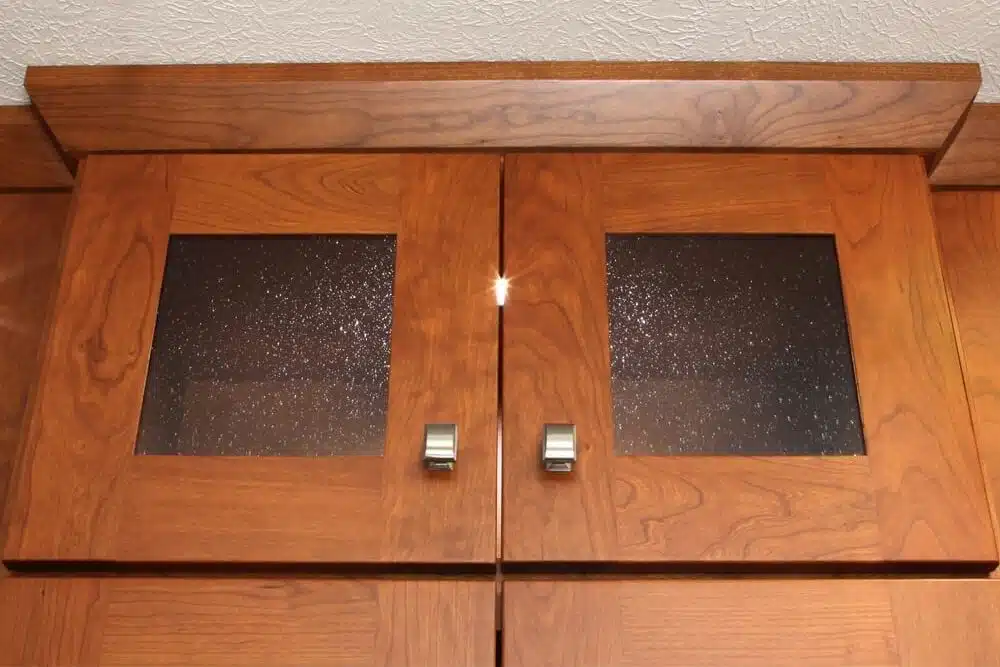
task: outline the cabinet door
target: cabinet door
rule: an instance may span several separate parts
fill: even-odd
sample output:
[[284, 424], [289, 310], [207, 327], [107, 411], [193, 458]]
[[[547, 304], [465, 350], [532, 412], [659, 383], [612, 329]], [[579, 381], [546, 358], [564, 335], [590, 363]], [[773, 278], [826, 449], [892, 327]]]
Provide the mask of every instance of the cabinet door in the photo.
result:
[[301, 665], [322, 665], [332, 667], [492, 667], [495, 662], [495, 585], [493, 581], [286, 580], [278, 579], [11, 578], [0, 581], [0, 654], [6, 667], [133, 667], [159, 665], [198, 667]]
[[[508, 157], [505, 180], [505, 270], [510, 292], [503, 310], [504, 556], [509, 561], [947, 561], [995, 562], [996, 553], [931, 218], [923, 165], [917, 156], [777, 155], [525, 155]], [[570, 473], [543, 470], [540, 445], [547, 423], [575, 425], [577, 459]]]
[[508, 581], [504, 586], [503, 664], [509, 667], [600, 665], [604, 667], [821, 667], [1000, 667], [1000, 626], [994, 621], [1000, 613], [1000, 582], [989, 580], [834, 580], [740, 580], [720, 581], [695, 580], [623, 581]]
[[[11, 535], [4, 554], [6, 560], [212, 561], [243, 562], [491, 562], [495, 560], [498, 316], [493, 291], [498, 259], [499, 157], [481, 155], [240, 155], [96, 156], [86, 159], [71, 215], [53, 317], [43, 353], [43, 365], [11, 504]], [[455, 425], [458, 464], [449, 472], [424, 468], [426, 425]]]

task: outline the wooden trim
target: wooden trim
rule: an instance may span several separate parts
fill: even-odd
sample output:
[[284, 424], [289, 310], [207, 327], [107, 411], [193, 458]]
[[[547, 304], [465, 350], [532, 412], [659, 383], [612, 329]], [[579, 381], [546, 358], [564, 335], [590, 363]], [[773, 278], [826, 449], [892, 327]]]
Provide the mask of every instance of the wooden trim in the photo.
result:
[[28, 106], [0, 107], [0, 189], [26, 189], [69, 188], [73, 187], [73, 178], [38, 120]]
[[936, 187], [1000, 187], [1000, 104], [973, 104], [966, 120], [955, 140], [931, 175], [931, 184]]
[[222, 78], [240, 82], [265, 83], [299, 82], [473, 80], [667, 80], [671, 79], [740, 80], [835, 80], [890, 81], [902, 79], [915, 81], [966, 80], [979, 75], [979, 66], [974, 63], [856, 63], [681, 61], [645, 62], [631, 61], [605, 62], [583, 61], [509, 61], [505, 62], [411, 62], [258, 64], [62, 66], [33, 66], [29, 68], [29, 82], [57, 81], [67, 74], [80, 84], [103, 85], [114, 79], [131, 77], [137, 84], [147, 77], [158, 77], [167, 74], [188, 78], [193, 82], [216, 84]]
[[811, 150], [862, 149], [928, 153], [939, 150], [977, 92], [981, 78], [976, 64], [641, 63], [460, 63], [59, 67], [30, 67], [25, 86], [65, 151], [75, 155], [114, 151], [281, 151], [375, 149], [676, 148]]

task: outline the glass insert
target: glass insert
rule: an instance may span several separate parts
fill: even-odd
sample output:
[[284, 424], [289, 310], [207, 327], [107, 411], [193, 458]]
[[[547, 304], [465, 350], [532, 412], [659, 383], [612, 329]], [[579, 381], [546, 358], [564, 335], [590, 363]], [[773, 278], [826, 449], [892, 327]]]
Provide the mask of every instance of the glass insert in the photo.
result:
[[290, 456], [379, 455], [384, 451], [395, 262], [395, 236], [175, 236], [170, 239], [136, 449], [136, 453], [226, 456]]
[[611, 376], [616, 454], [628, 455], [728, 454], [737, 455], [856, 455], [864, 453], [856, 386], [834, 237], [825, 235], [613, 235], [606, 240], [611, 356]]

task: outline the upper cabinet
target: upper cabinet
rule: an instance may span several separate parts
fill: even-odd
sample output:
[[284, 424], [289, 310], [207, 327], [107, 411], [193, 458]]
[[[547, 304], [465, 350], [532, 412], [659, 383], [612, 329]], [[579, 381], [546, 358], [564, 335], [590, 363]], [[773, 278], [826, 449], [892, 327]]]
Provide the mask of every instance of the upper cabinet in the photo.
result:
[[[933, 561], [996, 562], [996, 552], [930, 210], [923, 162], [917, 156], [558, 153], [537, 154], [169, 155], [91, 156], [85, 160], [68, 226], [55, 305], [11, 499], [5, 560], [493, 563], [498, 554], [497, 468], [502, 463], [502, 555], [509, 562], [574, 561], [884, 562]], [[501, 310], [493, 290], [502, 276], [510, 289]]]
[[149, 561], [408, 562], [486, 563], [495, 561], [498, 317], [493, 290], [499, 258], [500, 157], [480, 155], [429, 156], [380, 154], [347, 156], [307, 155], [93, 156], [86, 159], [69, 222], [55, 306], [9, 511], [10, 531], [4, 559]]
[[809, 155], [559, 154], [508, 155], [505, 167], [504, 257], [509, 293], [503, 312], [503, 554], [506, 561], [726, 561], [759, 562], [996, 561], [996, 553], [932, 220], [923, 162], [916, 156]]

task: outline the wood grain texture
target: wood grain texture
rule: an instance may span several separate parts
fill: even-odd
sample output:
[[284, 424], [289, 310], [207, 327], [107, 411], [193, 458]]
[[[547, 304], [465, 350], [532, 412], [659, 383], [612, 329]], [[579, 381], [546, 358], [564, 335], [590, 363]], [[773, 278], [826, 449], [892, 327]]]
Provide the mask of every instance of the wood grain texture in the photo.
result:
[[857, 579], [721, 580], [660, 580], [636, 581], [507, 581], [505, 587], [503, 664], [513, 667], [599, 665], [606, 667], [701, 667], [985, 667], [1000, 665], [1000, 582], [989, 580], [861, 580]]
[[[12, 538], [4, 554], [7, 560], [98, 559], [139, 562], [494, 562], [496, 551], [496, 444], [498, 315], [492, 292], [499, 254], [499, 157], [464, 154], [433, 156], [93, 156], [85, 162], [53, 324], [12, 513]], [[133, 456], [134, 446], [168, 232], [386, 232], [398, 235], [385, 455], [302, 458]], [[441, 421], [459, 424], [460, 462], [453, 473], [432, 476], [421, 468], [424, 425]]]
[[921, 152], [938, 151], [978, 90], [980, 74], [975, 64], [638, 63], [414, 63], [384, 64], [89, 67], [29, 67], [25, 87], [63, 147], [75, 155], [98, 151], [284, 150], [366, 148], [565, 147], [861, 148]]
[[[510, 291], [503, 312], [503, 512], [503, 552], [505, 560], [613, 560], [617, 555], [613, 480], [615, 467], [608, 441], [612, 428], [607, 317], [594, 316], [606, 310], [604, 240], [599, 194], [600, 157], [584, 155], [570, 157], [554, 155], [508, 155], [505, 160], [505, 275], [510, 279]], [[577, 430], [578, 460], [572, 477], [544, 473], [539, 458], [544, 423], [574, 423]]]
[[343, 156], [334, 161], [323, 155], [190, 155], [179, 157], [179, 173], [171, 234], [267, 234], [396, 233], [399, 222], [399, 155], [359, 155]]
[[[401, 164], [400, 231], [397, 241], [397, 274], [389, 393], [390, 417], [387, 427], [386, 466], [383, 488], [386, 522], [390, 527], [383, 553], [384, 561], [496, 561], [497, 431], [499, 315], [492, 286], [499, 274], [500, 160], [498, 156], [474, 155], [403, 156]], [[422, 446], [427, 423], [455, 423], [458, 427], [457, 469], [444, 475], [426, 473], [413, 445]]]
[[[727, 160], [715, 155], [697, 154], [656, 158], [623, 153], [601, 155], [601, 195], [602, 227], [613, 233], [831, 233], [835, 232], [826, 191], [824, 163], [813, 156], [797, 154], [748, 156]], [[733, 178], [734, 164], [739, 164], [738, 177]]]
[[513, 667], [599, 665], [606, 667], [641, 667], [648, 665], [687, 667], [886, 667], [899, 665], [894, 640], [893, 617], [886, 581], [759, 581], [749, 580], [709, 581], [608, 581], [508, 581], [505, 585], [504, 634], [504, 664]]
[[1000, 104], [973, 104], [963, 126], [953, 142], [931, 175], [930, 181], [933, 186], [1000, 186]]
[[297, 458], [283, 460], [255, 457], [212, 457], [132, 456], [129, 450], [116, 494], [116, 511], [104, 521], [114, 524], [114, 558], [129, 561], [275, 562], [358, 562], [376, 560], [381, 549], [383, 532], [382, 463], [378, 457], [359, 457], [348, 460]]
[[82, 85], [99, 85], [131, 76], [137, 85], [148, 77], [170, 74], [204, 84], [214, 84], [222, 77], [230, 77], [235, 81], [263, 83], [328, 81], [520, 80], [589, 80], [726, 79], [767, 80], [772, 79], [795, 80], [937, 81], [942, 80], [959, 82], [974, 79], [979, 75], [979, 66], [973, 63], [863, 63], [680, 61], [655, 62], [641, 61], [596, 62], [590, 61], [503, 61], [499, 62], [398, 62], [308, 63], [233, 65], [220, 64], [196, 65], [37, 66], [31, 68], [32, 78], [52, 82], [69, 75]]
[[1000, 667], [1000, 596], [1000, 582], [993, 580], [962, 581], [936, 580], [889, 581], [898, 644], [902, 663], [907, 667], [930, 667], [951, 666]]
[[73, 185], [73, 178], [30, 108], [25, 106], [0, 106], [0, 182], [0, 189], [59, 188], [70, 189]]
[[[629, 640], [628, 629], [623, 625], [619, 599], [620, 582], [589, 582], [585, 585], [566, 580], [545, 580], [521, 581], [507, 578], [503, 585], [503, 627], [501, 664], [507, 667], [528, 667], [536, 665], [551, 667], [566, 667], [588, 665], [615, 667], [620, 664], [624, 643]], [[662, 664], [663, 655], [658, 655], [652, 664]]]
[[0, 653], [5, 667], [100, 667], [100, 643], [107, 612], [107, 601], [101, 594], [102, 582], [94, 579], [64, 579], [38, 580], [9, 577], [0, 580]]
[[185, 665], [193, 667], [316, 665], [364, 667], [483, 667], [494, 664], [494, 586], [492, 581], [424, 581], [216, 579], [56, 579], [12, 578], [0, 582], [0, 615], [12, 622], [0, 624], [0, 653], [10, 667], [54, 667], [58, 666], [115, 667]]
[[[739, 561], [996, 561], [996, 554], [938, 256], [921, 162], [916, 156], [528, 155], [507, 158], [506, 270], [513, 284], [504, 313], [504, 553], [506, 560]], [[609, 232], [834, 233], [842, 272], [868, 456], [864, 459], [753, 457], [614, 457], [603, 234]], [[577, 470], [565, 477], [540, 473], [538, 450], [543, 423], [576, 423], [580, 450]]]
[[837, 243], [865, 438], [877, 489], [882, 550], [886, 560], [967, 560], [996, 561], [997, 554], [990, 524], [990, 515], [971, 422], [923, 166], [914, 157], [825, 157], [831, 208], [837, 220]]
[[111, 557], [113, 530], [104, 518], [113, 510], [109, 505], [136, 432], [159, 291], [169, 228], [169, 179], [166, 158], [135, 156], [88, 159], [81, 167], [84, 173], [69, 219], [64, 258], [37, 391], [10, 500], [9, 538], [4, 555], [41, 558], [82, 557]]
[[994, 534], [1000, 534], [1000, 524], [996, 524], [996, 508], [1000, 500], [1000, 330], [1000, 193], [986, 192], [941, 192], [933, 195], [934, 209], [944, 268], [953, 308], [965, 378], [965, 384], [971, 409], [978, 450], [988, 490], [994, 509]]
[[618, 559], [636, 561], [655, 559], [734, 562], [795, 560], [826, 561], [881, 561], [878, 524], [870, 465], [866, 458], [780, 457], [684, 457], [627, 457], [615, 462], [615, 504], [617, 516]]
[[374, 664], [392, 667], [409, 667], [413, 665], [448, 667], [454, 666], [494, 667], [496, 654], [497, 601], [495, 580], [483, 581], [423, 581], [401, 580], [379, 583], [379, 629], [376, 639]]
[[9, 482], [20, 445], [25, 408], [39, 373], [39, 352], [56, 282], [61, 244], [70, 197], [63, 194], [0, 195], [0, 379], [0, 466], [0, 543], [4, 534], [2, 519]]

